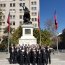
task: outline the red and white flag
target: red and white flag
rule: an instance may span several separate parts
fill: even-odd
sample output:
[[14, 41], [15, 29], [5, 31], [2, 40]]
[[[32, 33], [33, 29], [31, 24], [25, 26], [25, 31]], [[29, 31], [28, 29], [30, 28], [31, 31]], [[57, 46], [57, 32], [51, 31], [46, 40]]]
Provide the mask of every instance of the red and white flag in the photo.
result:
[[56, 11], [55, 9], [54, 16], [55, 28], [57, 31], [58, 25], [56, 14]]

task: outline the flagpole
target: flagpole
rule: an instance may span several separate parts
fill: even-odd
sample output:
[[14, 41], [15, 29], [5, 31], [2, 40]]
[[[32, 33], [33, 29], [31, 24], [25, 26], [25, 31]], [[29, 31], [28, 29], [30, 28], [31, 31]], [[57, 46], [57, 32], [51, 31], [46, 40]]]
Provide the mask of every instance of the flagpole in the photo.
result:
[[[40, 37], [40, 46], [41, 44], [41, 32], [40, 21], [40, 6], [39, 6], [38, 17], [39, 15], [38, 19], [39, 18], [38, 24], [40, 31], [39, 29]], [[40, 5], [40, 0], [39, 3]]]
[[8, 33], [8, 54], [9, 52], [9, 31]]
[[9, 12], [7, 21], [8, 25], [8, 55], [9, 53], [9, 49], [10, 37], [10, 12]]
[[58, 52], [58, 31], [57, 33], [58, 24], [56, 18], [57, 20], [56, 11], [55, 9], [54, 15], [55, 27], [56, 32], [55, 30], [56, 34], [56, 38], [57, 44], [56, 43], [57, 47], [57, 54]]
[[41, 44], [41, 28], [40, 30], [40, 46]]
[[56, 38], [57, 36], [57, 54], [59, 50], [58, 48], [58, 32]]
[[9, 49], [10, 37], [10, 27], [8, 23], [9, 30], [8, 33], [8, 55], [9, 53]]

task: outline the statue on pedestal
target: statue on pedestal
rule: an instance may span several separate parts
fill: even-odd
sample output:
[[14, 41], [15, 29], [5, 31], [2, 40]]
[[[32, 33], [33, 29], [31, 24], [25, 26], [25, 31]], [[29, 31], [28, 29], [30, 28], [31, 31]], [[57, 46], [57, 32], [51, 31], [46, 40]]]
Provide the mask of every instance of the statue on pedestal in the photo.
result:
[[25, 6], [22, 6], [24, 11], [23, 19], [22, 30], [22, 35], [20, 39], [19, 40], [19, 45], [21, 46], [25, 45], [23, 46], [28, 45], [36, 45], [37, 44], [37, 40], [33, 35], [33, 27], [34, 29], [32, 22], [30, 20], [30, 13], [29, 9]]
[[24, 24], [28, 24], [33, 22], [30, 22], [30, 13], [29, 9], [25, 6], [23, 6], [24, 14], [23, 16]]

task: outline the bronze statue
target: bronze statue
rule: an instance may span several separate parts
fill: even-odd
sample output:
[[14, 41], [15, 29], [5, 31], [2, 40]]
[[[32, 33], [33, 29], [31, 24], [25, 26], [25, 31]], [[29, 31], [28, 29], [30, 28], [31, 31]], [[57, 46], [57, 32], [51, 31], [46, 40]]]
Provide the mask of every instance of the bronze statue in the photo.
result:
[[29, 9], [25, 6], [26, 7], [23, 7], [24, 12], [23, 19], [25, 24], [31, 23], [30, 20], [30, 13]]

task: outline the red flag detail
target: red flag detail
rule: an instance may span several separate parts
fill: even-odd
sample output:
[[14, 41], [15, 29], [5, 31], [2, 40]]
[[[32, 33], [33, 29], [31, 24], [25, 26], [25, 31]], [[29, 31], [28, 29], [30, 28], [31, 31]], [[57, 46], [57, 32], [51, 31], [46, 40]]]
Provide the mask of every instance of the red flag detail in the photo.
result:
[[8, 32], [10, 32], [10, 12], [9, 12], [7, 20], [8, 26]]
[[38, 12], [38, 30], [40, 30], [40, 17]]
[[56, 11], [55, 10], [54, 15], [55, 27], [56, 31], [58, 27], [58, 25], [56, 17]]
[[8, 23], [8, 32], [10, 32], [10, 25]]

